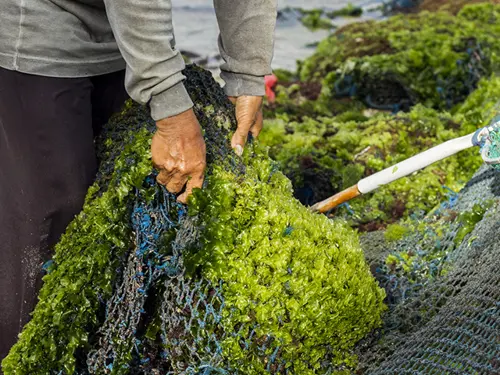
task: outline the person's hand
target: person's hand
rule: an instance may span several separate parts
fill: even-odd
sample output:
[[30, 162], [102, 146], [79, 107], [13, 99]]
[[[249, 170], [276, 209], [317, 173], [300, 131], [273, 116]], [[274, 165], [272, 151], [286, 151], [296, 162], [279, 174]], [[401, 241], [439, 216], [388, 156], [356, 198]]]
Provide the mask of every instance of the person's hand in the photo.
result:
[[263, 115], [262, 111], [263, 97], [259, 96], [242, 96], [238, 97], [228, 97], [235, 106], [237, 123], [237, 129], [232, 138], [231, 142], [231, 146], [239, 156], [241, 156], [249, 134], [250, 133], [255, 137], [257, 137], [262, 129], [263, 125]]
[[206, 148], [201, 129], [198, 121], [192, 109], [178, 115], [163, 119], [156, 122], [157, 130], [153, 136], [151, 148], [153, 165], [160, 171], [157, 177], [158, 183], [165, 185], [168, 191], [175, 194], [179, 193], [186, 186], [185, 192], [178, 197], [178, 201], [185, 203], [194, 188], [201, 188], [203, 183], [206, 164]]

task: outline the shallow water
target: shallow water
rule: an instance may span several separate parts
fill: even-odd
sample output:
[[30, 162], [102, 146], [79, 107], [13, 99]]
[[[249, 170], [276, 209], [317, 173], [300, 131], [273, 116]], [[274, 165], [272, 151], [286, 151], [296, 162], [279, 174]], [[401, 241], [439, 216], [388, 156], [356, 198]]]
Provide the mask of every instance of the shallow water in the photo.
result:
[[[187, 51], [209, 58], [209, 65], [215, 66], [219, 63], [214, 57], [218, 55], [218, 48], [217, 44], [218, 28], [211, 0], [172, 0], [174, 24], [177, 48], [183, 51]], [[278, 21], [275, 36], [275, 49], [273, 63], [273, 68], [282, 68], [290, 70], [294, 70], [296, 66], [296, 60], [304, 59], [313, 53], [314, 48], [310, 45], [323, 39], [328, 35], [328, 31], [323, 30], [314, 32], [309, 31], [294, 17], [289, 17]], [[381, 13], [372, 9], [382, 4], [382, 0], [278, 0], [279, 8], [282, 9], [288, 6], [310, 9], [315, 8], [324, 8], [330, 10], [340, 9], [351, 3], [364, 9], [363, 17], [347, 19], [342, 18], [336, 19], [334, 22], [338, 27], [350, 22], [366, 19], [377, 19], [382, 17]]]

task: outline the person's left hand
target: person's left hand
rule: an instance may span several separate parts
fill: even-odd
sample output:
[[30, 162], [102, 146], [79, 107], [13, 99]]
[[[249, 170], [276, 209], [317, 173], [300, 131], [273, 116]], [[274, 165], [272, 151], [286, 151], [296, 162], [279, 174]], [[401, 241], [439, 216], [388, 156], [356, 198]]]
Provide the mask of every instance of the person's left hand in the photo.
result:
[[238, 97], [228, 97], [235, 106], [237, 123], [237, 129], [232, 138], [231, 142], [231, 146], [236, 153], [241, 156], [248, 137], [248, 134], [251, 133], [253, 137], [257, 137], [262, 129], [263, 125], [263, 112], [262, 114], [263, 97], [259, 96], [242, 96]]

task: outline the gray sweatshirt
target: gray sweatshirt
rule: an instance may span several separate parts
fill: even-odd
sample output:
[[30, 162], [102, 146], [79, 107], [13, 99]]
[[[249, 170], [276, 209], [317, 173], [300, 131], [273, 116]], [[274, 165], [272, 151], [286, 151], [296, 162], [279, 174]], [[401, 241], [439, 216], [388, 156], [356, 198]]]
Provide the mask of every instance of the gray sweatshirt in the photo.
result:
[[[126, 68], [125, 86], [131, 98], [140, 103], [150, 105], [152, 117], [156, 120], [175, 115], [191, 108], [193, 104], [182, 82], [185, 78], [181, 72], [185, 66], [182, 56], [175, 48], [171, 0], [0, 0], [0, 67], [31, 74], [58, 77], [85, 77], [109, 73]], [[264, 95], [264, 76], [270, 74], [277, 7], [277, 0], [213, 0], [220, 30], [219, 47], [224, 62], [221, 67], [221, 76], [224, 80], [226, 94], [231, 96], [252, 95]]]

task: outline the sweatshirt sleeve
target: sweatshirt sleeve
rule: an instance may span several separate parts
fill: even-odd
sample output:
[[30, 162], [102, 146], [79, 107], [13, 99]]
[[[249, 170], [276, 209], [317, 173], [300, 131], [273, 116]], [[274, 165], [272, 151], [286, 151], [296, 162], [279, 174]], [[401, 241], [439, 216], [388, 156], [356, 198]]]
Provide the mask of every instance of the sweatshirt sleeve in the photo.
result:
[[277, 14], [277, 0], [213, 0], [220, 31], [219, 40], [219, 49], [224, 62], [221, 66], [221, 77], [226, 83], [224, 89], [227, 95], [232, 96], [248, 95], [253, 96], [263, 96], [265, 92], [264, 76], [272, 73], [271, 64], [274, 46], [274, 36]]
[[125, 87], [131, 98], [142, 104], [149, 104], [152, 118], [158, 120], [182, 113], [194, 106], [182, 82], [186, 77], [181, 73], [185, 66], [184, 60], [179, 52], [174, 49], [175, 42], [172, 21], [172, 11], [171, 0], [104, 0], [107, 15], [120, 51], [126, 61], [126, 70]]

